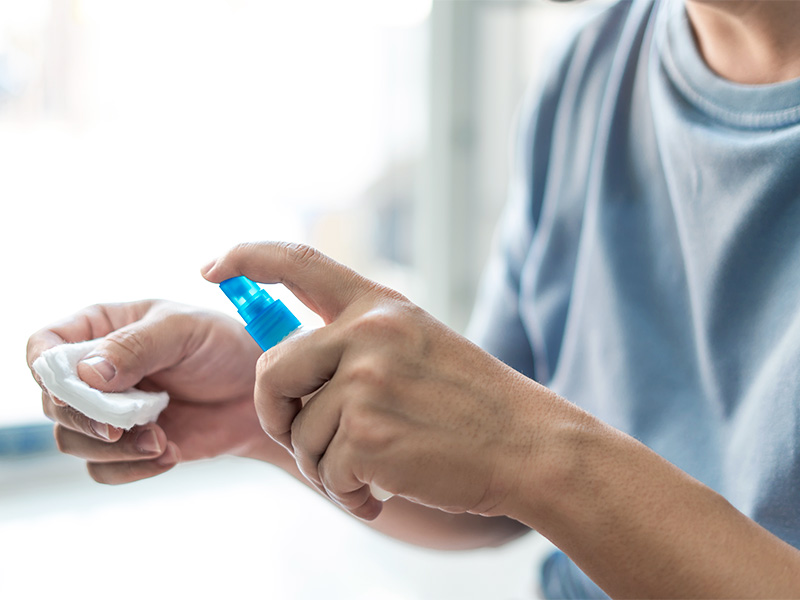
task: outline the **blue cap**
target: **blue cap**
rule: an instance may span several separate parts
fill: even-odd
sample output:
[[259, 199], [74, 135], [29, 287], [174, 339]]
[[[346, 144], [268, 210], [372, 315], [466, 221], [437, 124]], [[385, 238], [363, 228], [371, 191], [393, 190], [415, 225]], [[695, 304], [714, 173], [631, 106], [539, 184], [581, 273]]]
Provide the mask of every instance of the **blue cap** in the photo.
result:
[[237, 308], [246, 325], [246, 329], [264, 351], [274, 346], [294, 331], [300, 327], [300, 322], [288, 308], [279, 300], [275, 300], [257, 284], [244, 276], [239, 276], [224, 281], [220, 284], [220, 288]]

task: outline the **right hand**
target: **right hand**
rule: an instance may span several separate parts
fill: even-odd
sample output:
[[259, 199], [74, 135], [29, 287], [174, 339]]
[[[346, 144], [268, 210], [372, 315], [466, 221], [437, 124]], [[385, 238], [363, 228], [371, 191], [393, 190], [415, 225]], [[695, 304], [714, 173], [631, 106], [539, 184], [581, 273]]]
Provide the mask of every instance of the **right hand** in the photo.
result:
[[90, 386], [103, 391], [116, 392], [135, 386], [147, 390], [166, 390], [170, 396], [169, 404], [156, 421], [127, 431], [96, 422], [54, 397], [42, 386], [43, 412], [55, 422], [54, 434], [60, 451], [85, 459], [92, 478], [103, 483], [124, 483], [160, 474], [180, 462], [228, 454], [256, 457], [276, 463], [289, 458], [288, 453], [265, 435], [260, 427], [253, 401], [256, 362], [262, 352], [238, 322], [219, 313], [160, 300], [92, 306], [35, 333], [28, 341], [27, 358], [29, 366], [44, 351], [59, 344], [104, 338], [89, 356], [104, 358], [78, 364], [78, 376]]

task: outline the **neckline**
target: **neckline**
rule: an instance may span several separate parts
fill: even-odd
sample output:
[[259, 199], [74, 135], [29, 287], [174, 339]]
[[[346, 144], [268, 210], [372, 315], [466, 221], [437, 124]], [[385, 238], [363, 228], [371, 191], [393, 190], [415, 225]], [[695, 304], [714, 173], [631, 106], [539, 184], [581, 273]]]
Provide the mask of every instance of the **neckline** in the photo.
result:
[[800, 122], [800, 78], [769, 84], [746, 84], [736, 83], [723, 78], [712, 71], [702, 58], [693, 35], [683, 0], [662, 0], [657, 17], [659, 22], [657, 40], [661, 61], [670, 79], [686, 99], [696, 107], [716, 119], [735, 126], [756, 129], [785, 127]]

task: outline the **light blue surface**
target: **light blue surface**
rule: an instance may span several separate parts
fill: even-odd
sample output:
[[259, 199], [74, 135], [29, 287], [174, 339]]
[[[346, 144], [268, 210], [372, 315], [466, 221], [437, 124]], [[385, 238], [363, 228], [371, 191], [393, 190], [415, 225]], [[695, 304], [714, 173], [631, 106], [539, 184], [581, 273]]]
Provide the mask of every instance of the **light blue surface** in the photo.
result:
[[[523, 112], [511, 195], [470, 335], [489, 351], [614, 426], [634, 436], [685, 471], [721, 493], [741, 511], [793, 546], [800, 547], [800, 116], [800, 79], [771, 85], [739, 85], [721, 79], [708, 69], [697, 50], [681, 2], [633, 1], [616, 4], [583, 28]], [[551, 593], [587, 597], [598, 594], [570, 561], [555, 559], [545, 566]]]
[[246, 329], [264, 351], [274, 346], [300, 327], [300, 322], [280, 300], [275, 300], [257, 284], [244, 276], [238, 276], [224, 281], [220, 284], [220, 288], [237, 308], [246, 325]]
[[53, 425], [49, 423], [9, 426], [0, 428], [0, 459], [19, 457], [42, 453], [48, 453], [56, 451], [56, 444], [53, 435]]

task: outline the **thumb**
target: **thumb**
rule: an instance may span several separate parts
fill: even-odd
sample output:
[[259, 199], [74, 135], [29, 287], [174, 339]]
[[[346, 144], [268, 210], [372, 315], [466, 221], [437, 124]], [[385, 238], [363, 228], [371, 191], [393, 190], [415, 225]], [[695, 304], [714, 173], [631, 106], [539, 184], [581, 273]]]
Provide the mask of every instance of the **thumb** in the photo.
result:
[[188, 338], [191, 333], [179, 319], [163, 318], [155, 318], [147, 314], [143, 319], [114, 331], [103, 338], [91, 352], [78, 363], [77, 370], [78, 376], [91, 387], [108, 392], [119, 392], [127, 390], [140, 382], [144, 377], [177, 364], [183, 358]]
[[368, 291], [378, 289], [378, 285], [307, 245], [275, 242], [260, 242], [237, 245], [215, 261], [204, 267], [200, 272], [208, 281], [219, 283], [227, 279], [242, 275], [262, 283], [282, 283], [307, 306], [329, 323], [337, 318], [345, 308]]

